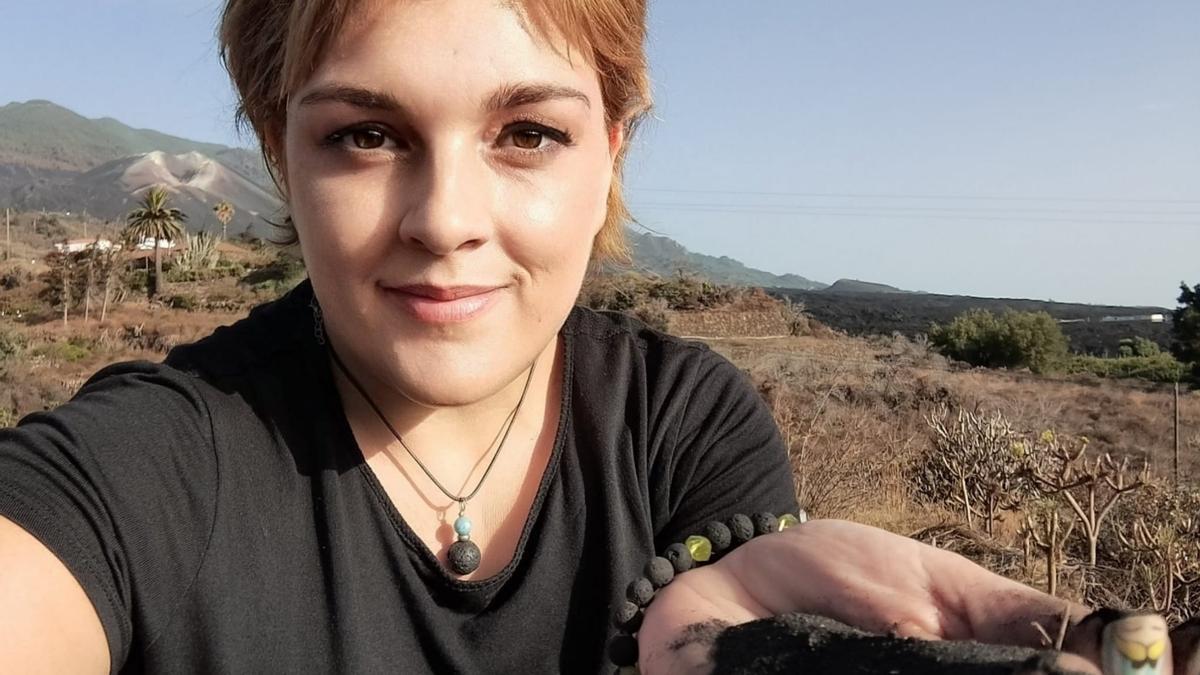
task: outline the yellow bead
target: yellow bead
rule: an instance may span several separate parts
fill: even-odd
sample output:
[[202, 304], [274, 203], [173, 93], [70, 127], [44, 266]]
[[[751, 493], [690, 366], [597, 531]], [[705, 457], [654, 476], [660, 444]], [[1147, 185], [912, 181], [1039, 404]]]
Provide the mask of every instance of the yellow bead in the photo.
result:
[[712, 545], [709, 539], [698, 535], [694, 535], [686, 538], [685, 545], [696, 562], [706, 562], [710, 559], [712, 552]]
[[791, 514], [782, 514], [778, 520], [778, 531], [783, 531], [800, 523], [799, 519], [795, 516]]

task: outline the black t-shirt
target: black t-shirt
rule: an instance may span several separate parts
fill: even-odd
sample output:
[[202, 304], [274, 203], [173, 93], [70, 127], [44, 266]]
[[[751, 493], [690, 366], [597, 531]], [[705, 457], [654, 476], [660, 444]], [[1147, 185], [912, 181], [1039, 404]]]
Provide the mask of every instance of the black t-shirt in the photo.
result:
[[0, 512], [37, 537], [68, 566], [95, 605], [108, 638], [113, 672], [355, 672], [598, 672], [605, 669], [611, 610], [654, 552], [736, 512], [796, 512], [794, 488], [785, 449], [768, 409], [741, 371], [706, 346], [658, 333], [623, 315], [574, 307], [561, 330], [565, 341], [561, 416], [554, 449], [511, 563], [492, 578], [464, 582], [451, 576], [403, 521], [364, 460], [341, 407], [324, 348], [313, 335], [311, 284], [306, 283], [195, 344], [176, 347], [161, 364], [130, 362], [109, 366], [92, 377], [71, 401], [52, 411], [28, 415], [15, 429], [0, 431]]

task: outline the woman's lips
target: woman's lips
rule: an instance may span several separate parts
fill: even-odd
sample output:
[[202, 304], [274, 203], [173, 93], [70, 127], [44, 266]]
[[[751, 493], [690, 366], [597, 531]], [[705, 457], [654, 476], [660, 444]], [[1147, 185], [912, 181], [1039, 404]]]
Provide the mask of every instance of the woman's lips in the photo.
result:
[[484, 311], [494, 304], [501, 289], [496, 288], [451, 300], [440, 300], [392, 288], [385, 288], [384, 292], [405, 311], [418, 320], [428, 323], [439, 324], [463, 322], [479, 317]]

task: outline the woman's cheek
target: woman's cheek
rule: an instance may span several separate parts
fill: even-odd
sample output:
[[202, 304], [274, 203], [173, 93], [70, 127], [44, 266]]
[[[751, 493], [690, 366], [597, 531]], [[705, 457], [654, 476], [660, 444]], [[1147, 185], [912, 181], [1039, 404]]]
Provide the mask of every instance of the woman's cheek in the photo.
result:
[[304, 202], [296, 205], [298, 226], [319, 250], [313, 251], [318, 254], [334, 253], [346, 250], [356, 251], [370, 245], [370, 241], [384, 234], [380, 225], [386, 218], [386, 209], [396, 205], [394, 200], [388, 198], [385, 191], [370, 183], [345, 177], [318, 178], [306, 185]]
[[586, 225], [588, 221], [587, 204], [576, 194], [560, 192], [552, 195], [544, 194], [535, 199], [528, 199], [521, 208], [512, 209], [503, 221], [508, 223], [505, 247], [521, 266], [557, 275], [574, 266], [579, 259], [585, 259], [590, 251], [591, 240]]
[[582, 246], [590, 252], [591, 239], [604, 221], [607, 210], [607, 195], [611, 173], [603, 169], [604, 163], [593, 158], [577, 155], [570, 161], [562, 163], [547, 173], [555, 179], [552, 184], [542, 186], [537, 195], [528, 200], [527, 222], [551, 233], [565, 250]]

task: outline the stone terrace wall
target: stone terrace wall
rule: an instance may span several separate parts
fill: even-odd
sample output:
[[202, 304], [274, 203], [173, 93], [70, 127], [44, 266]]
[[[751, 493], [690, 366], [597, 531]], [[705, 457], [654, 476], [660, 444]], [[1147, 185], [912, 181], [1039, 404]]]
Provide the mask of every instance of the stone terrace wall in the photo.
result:
[[751, 310], [721, 310], [717, 309], [690, 311], [669, 311], [669, 324], [670, 332], [676, 335], [714, 337], [755, 337], [788, 335], [788, 325], [779, 308]]

